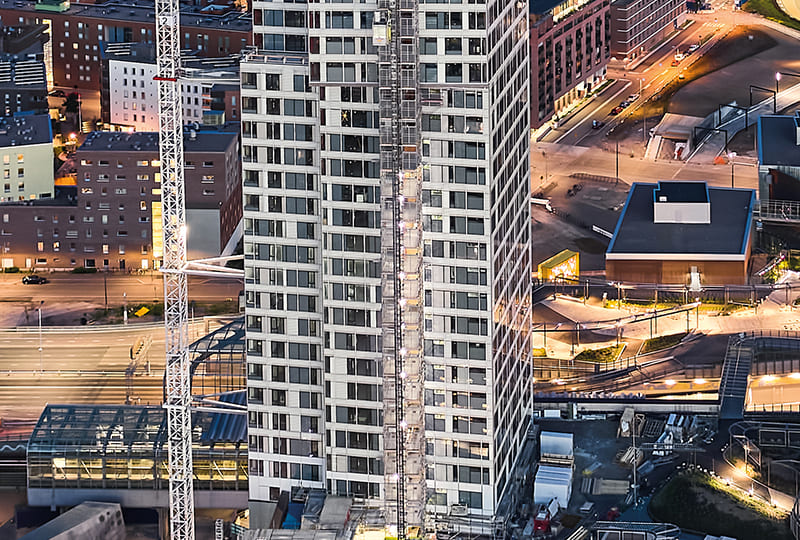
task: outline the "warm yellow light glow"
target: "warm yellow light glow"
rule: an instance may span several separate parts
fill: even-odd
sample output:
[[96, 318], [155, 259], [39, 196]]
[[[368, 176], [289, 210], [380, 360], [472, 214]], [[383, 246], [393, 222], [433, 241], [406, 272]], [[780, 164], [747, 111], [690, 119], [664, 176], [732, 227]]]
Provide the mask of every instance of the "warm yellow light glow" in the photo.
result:
[[698, 378], [694, 380], [694, 384], [700, 385], [704, 385], [707, 384], [708, 381], [704, 379], [700, 378]]
[[665, 385], [669, 386], [673, 386], [678, 383], [675, 380], [669, 379], [665, 381]]
[[800, 373], [791, 373], [789, 376], [789, 378], [796, 379], [800, 379]]
[[772, 382], [776, 380], [777, 378], [776, 376], [772, 375], [764, 375], [761, 379], [762, 382]]

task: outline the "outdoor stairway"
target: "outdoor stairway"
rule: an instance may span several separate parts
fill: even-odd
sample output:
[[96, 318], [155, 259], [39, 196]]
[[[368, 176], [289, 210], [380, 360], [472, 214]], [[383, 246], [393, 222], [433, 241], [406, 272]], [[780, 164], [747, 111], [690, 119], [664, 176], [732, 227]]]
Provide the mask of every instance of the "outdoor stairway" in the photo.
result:
[[749, 377], [754, 354], [754, 347], [753, 340], [737, 336], [730, 337], [724, 362], [719, 390], [720, 419], [729, 420], [742, 419]]

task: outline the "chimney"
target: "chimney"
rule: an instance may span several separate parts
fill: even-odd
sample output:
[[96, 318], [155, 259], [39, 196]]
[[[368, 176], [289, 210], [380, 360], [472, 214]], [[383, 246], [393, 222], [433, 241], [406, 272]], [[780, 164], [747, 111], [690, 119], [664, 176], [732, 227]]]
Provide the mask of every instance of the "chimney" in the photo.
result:
[[794, 120], [796, 139], [796, 145], [800, 146], [800, 111], [796, 111], [795, 114]]

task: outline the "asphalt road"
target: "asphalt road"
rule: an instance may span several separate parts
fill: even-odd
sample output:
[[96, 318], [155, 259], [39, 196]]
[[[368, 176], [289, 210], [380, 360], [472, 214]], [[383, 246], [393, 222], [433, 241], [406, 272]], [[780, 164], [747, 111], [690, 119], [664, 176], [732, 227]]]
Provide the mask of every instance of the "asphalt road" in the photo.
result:
[[[0, 301], [16, 301], [65, 300], [104, 303], [106, 296], [106, 285], [109, 305], [121, 305], [123, 301], [123, 293], [127, 294], [128, 301], [163, 301], [163, 281], [161, 275], [157, 273], [142, 275], [119, 274], [111, 273], [107, 275], [107, 285], [102, 273], [92, 274], [54, 273], [43, 274], [51, 282], [43, 285], [26, 285], [21, 282], [23, 274], [0, 274]], [[212, 302], [236, 299], [243, 288], [242, 280], [218, 278], [190, 277], [188, 287], [189, 299], [201, 302]]]
[[[138, 370], [134, 380], [131, 397], [138, 403], [162, 403], [162, 383], [164, 368], [164, 331], [162, 326], [150, 325], [111, 329], [85, 329], [80, 332], [45, 330], [42, 334], [42, 354], [40, 363], [38, 350], [39, 338], [36, 328], [26, 331], [0, 330], [0, 419], [37, 419], [46, 403], [67, 403], [124, 404], [126, 397], [126, 385], [125, 372], [130, 362], [130, 349], [139, 337], [150, 336], [153, 341], [146, 359], [150, 361], [150, 374], [147, 375], [143, 366]], [[194, 337], [202, 330], [197, 326]]]

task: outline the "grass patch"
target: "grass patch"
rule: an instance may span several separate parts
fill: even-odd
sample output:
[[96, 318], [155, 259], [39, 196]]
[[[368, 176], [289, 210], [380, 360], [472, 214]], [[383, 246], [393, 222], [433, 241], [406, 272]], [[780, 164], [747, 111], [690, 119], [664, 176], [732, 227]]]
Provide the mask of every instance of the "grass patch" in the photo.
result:
[[748, 0], [743, 7], [745, 11], [759, 14], [768, 19], [794, 29], [800, 30], [800, 22], [790, 17], [779, 8], [775, 0]]
[[606, 363], [615, 361], [620, 354], [624, 347], [624, 345], [616, 345], [598, 349], [588, 349], [581, 352], [574, 358], [576, 360], [599, 363]]
[[[609, 135], [609, 140], [622, 140], [631, 134], [646, 116], [648, 126], [655, 126], [657, 122], [669, 109], [670, 102], [674, 94], [686, 84], [708, 74], [774, 47], [777, 43], [772, 37], [755, 27], [740, 26], [736, 28], [725, 38], [717, 42], [700, 58], [695, 61], [691, 56], [682, 62], [682, 65], [691, 64], [683, 70], [685, 79], [675, 78], [663, 88], [661, 92], [624, 117], [624, 122], [616, 127]], [[703, 35], [701, 41], [710, 39], [711, 35]], [[759, 0], [769, 2], [774, 0]]]
[[685, 333], [677, 333], [679, 334], [674, 334], [656, 337], [645, 341], [642, 348], [642, 354], [669, 348], [679, 344], [682, 339], [688, 334]]
[[714, 535], [730, 536], [742, 540], [792, 540], [787, 516], [760, 499], [749, 497], [739, 489], [725, 484], [715, 477], [696, 471], [688, 471], [674, 476], [650, 502], [650, 511], [655, 521], [672, 523], [680, 527]]

